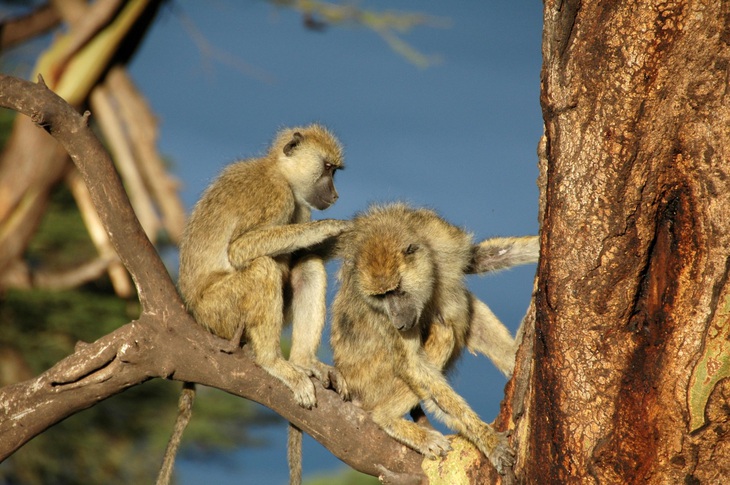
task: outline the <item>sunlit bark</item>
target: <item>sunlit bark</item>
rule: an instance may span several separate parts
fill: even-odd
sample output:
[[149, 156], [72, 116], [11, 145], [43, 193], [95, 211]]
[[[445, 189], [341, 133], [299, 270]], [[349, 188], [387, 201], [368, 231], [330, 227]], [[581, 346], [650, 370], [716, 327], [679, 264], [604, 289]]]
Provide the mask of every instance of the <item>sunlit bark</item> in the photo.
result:
[[534, 360], [520, 360], [501, 419], [516, 425], [515, 442], [520, 449], [517, 478], [528, 483], [724, 483], [730, 476], [730, 411], [722, 404], [730, 393], [730, 369], [730, 284], [728, 280], [730, 245], [730, 99], [727, 92], [730, 67], [730, 4], [720, 1], [626, 2], [545, 1], [541, 100], [546, 128], [542, 156], [542, 250], [538, 273], [535, 323], [520, 354], [532, 353]]

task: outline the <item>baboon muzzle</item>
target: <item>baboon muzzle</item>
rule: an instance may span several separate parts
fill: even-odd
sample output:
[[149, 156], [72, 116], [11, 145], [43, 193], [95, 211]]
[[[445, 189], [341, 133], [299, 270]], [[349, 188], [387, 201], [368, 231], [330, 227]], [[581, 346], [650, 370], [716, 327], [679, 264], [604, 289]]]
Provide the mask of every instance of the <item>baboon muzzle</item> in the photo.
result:
[[408, 297], [404, 295], [391, 295], [387, 300], [386, 308], [391, 322], [396, 329], [402, 332], [410, 330], [416, 323], [419, 316], [419, 312], [413, 301]]

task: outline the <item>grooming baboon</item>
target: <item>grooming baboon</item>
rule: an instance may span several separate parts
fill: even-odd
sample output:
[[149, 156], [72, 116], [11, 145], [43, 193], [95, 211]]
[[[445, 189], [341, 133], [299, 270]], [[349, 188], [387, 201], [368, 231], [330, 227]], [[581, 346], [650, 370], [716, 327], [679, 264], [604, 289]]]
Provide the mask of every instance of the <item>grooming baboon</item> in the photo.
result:
[[[338, 141], [326, 128], [316, 125], [286, 129], [279, 132], [266, 155], [260, 158], [240, 161], [229, 165], [207, 189], [195, 207], [185, 229], [180, 246], [179, 288], [188, 309], [199, 323], [211, 332], [225, 339], [242, 338], [251, 348], [255, 362], [290, 388], [300, 406], [310, 408], [316, 404], [315, 388], [309, 377], [314, 375], [328, 386], [330, 368], [317, 360], [316, 355], [325, 321], [326, 274], [321, 256], [303, 250], [326, 242], [350, 226], [350, 222], [333, 220], [311, 221], [311, 209], [325, 210], [339, 198], [334, 185], [334, 171], [343, 168], [343, 153]], [[158, 483], [167, 483], [186, 414], [181, 410], [176, 432], [168, 447]], [[290, 361], [283, 359], [280, 348], [280, 336], [286, 313], [294, 323]], [[192, 389], [188, 385], [181, 398], [181, 408], [192, 404]]]
[[371, 413], [373, 420], [395, 439], [431, 458], [446, 454], [451, 445], [440, 432], [404, 419], [404, 415], [422, 402], [426, 409], [469, 440], [487, 457], [500, 474], [514, 464], [514, 453], [508, 444], [506, 434], [496, 432], [478, 416], [447, 382], [443, 372], [454, 362], [464, 347], [497, 357], [496, 364], [506, 375], [512, 372], [515, 344], [508, 331], [486, 306], [468, 291], [464, 282], [465, 272], [477, 273], [536, 261], [538, 256], [537, 237], [491, 239], [474, 246], [471, 235], [445, 221], [430, 210], [409, 208], [401, 203], [374, 208], [355, 218], [353, 229], [340, 237], [339, 254], [344, 259], [340, 272], [340, 287], [333, 304], [332, 345], [335, 366], [345, 380], [353, 400]]

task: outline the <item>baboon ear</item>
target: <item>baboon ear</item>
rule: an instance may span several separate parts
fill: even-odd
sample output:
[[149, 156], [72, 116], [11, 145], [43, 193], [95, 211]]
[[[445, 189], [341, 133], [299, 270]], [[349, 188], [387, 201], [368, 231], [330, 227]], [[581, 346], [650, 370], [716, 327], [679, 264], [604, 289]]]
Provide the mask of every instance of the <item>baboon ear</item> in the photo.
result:
[[294, 132], [290, 141], [284, 146], [283, 151], [286, 156], [291, 156], [294, 150], [300, 143], [304, 136], [299, 132]]

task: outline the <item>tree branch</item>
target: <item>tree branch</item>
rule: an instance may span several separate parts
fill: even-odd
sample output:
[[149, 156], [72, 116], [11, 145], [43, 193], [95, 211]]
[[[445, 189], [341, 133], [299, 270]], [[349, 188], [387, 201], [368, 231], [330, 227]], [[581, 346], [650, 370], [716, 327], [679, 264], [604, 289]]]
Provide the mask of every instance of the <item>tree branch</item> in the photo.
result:
[[134, 278], [143, 308], [141, 317], [92, 343], [78, 345], [76, 351], [36, 378], [0, 389], [0, 460], [4, 459], [33, 437], [70, 415], [87, 408], [130, 387], [156, 377], [167, 378], [211, 386], [265, 405], [311, 435], [347, 464], [365, 473], [386, 477], [392, 483], [412, 483], [422, 479], [421, 455], [394, 441], [369, 419], [366, 413], [350, 403], [343, 403], [335, 392], [323, 389], [317, 382], [318, 406], [310, 411], [295, 404], [288, 388], [253, 363], [243, 348], [231, 353], [227, 350], [229, 343], [214, 336], [195, 323], [187, 313], [165, 268], [136, 218], [107, 153], [86, 125], [86, 120], [40, 82], [36, 84], [0, 74], [0, 105], [26, 114], [55, 137], [66, 149], [83, 177], [98, 213], [120, 258]]
[[76, 287], [99, 278], [116, 259], [116, 255], [107, 257], [98, 257], [84, 262], [72, 268], [60, 270], [37, 269], [31, 268], [24, 260], [14, 260], [0, 276], [0, 285], [4, 288], [16, 288], [27, 290], [32, 288], [54, 290], [62, 290]]
[[164, 266], [136, 218], [109, 156], [103, 146], [87, 126], [86, 120], [62, 99], [52, 92], [41, 81], [37, 84], [0, 74], [0, 105], [17, 111], [28, 116], [38, 125], [44, 128], [61, 143], [71, 157], [86, 183], [94, 205], [116, 251], [134, 279], [144, 311], [154, 314], [184, 312], [182, 303]]
[[25, 15], [18, 17], [6, 19], [0, 23], [0, 51], [8, 49], [29, 39], [39, 35], [59, 25], [61, 19], [56, 9], [48, 4], [43, 4]]

